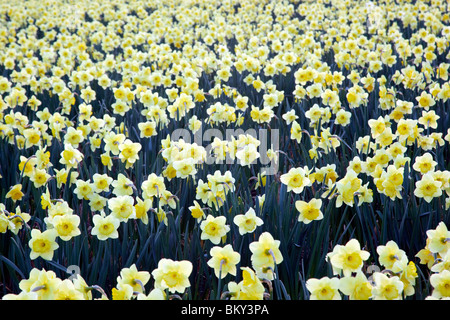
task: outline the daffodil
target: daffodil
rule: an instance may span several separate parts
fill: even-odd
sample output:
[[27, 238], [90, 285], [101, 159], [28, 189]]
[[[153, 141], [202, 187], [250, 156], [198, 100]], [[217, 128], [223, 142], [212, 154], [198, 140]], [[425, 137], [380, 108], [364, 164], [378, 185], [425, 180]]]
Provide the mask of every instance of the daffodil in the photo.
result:
[[113, 187], [113, 191], [112, 191], [115, 196], [123, 196], [127, 195], [130, 196], [133, 194], [134, 183], [123, 174], [119, 173], [116, 180], [111, 181], [111, 186]]
[[92, 300], [92, 293], [88, 285], [83, 277], [79, 274], [77, 274], [73, 279], [72, 277], [73, 284], [76, 290], [82, 293], [84, 300]]
[[436, 102], [432, 96], [432, 95], [424, 91], [419, 95], [421, 96], [416, 97], [416, 101], [418, 102], [419, 107], [423, 108], [428, 111], [430, 107], [434, 106], [436, 103]]
[[443, 298], [447, 298], [450, 297], [450, 271], [448, 270], [443, 270], [442, 272], [433, 274], [430, 277], [430, 282], [433, 288], [432, 295], [432, 296], [439, 299]]
[[176, 169], [176, 176], [184, 179], [190, 176], [194, 176], [197, 172], [196, 166], [195, 168], [196, 162], [191, 158], [187, 158], [178, 161], [174, 161], [172, 165], [174, 169], [175, 171]]
[[295, 110], [291, 110], [283, 114], [282, 118], [285, 120], [287, 125], [289, 125], [299, 117], [295, 114]]
[[430, 203], [433, 199], [433, 198], [438, 197], [442, 195], [442, 182], [435, 180], [433, 173], [428, 172], [423, 175], [421, 179], [415, 183], [415, 187], [414, 194], [416, 197], [423, 198], [426, 202]]
[[390, 277], [383, 273], [379, 272], [375, 272], [373, 275], [374, 283], [372, 290], [372, 299], [377, 300], [401, 300], [404, 286], [403, 282], [396, 276]]
[[107, 198], [106, 198], [95, 192], [93, 193], [91, 193], [88, 197], [89, 201], [89, 205], [92, 211], [101, 211], [105, 209], [107, 202]]
[[355, 172], [351, 169], [347, 169], [346, 175], [341, 179], [336, 182], [336, 187], [338, 194], [336, 201], [336, 207], [340, 207], [344, 203], [350, 206], [353, 206], [355, 193], [357, 193], [362, 185], [362, 181]]
[[447, 252], [450, 247], [450, 231], [448, 231], [447, 227], [444, 222], [440, 222], [435, 229], [431, 229], [426, 231], [427, 239], [427, 247], [430, 252], [434, 253], [438, 253], [443, 255]]
[[159, 260], [157, 269], [153, 270], [151, 274], [155, 280], [155, 288], [163, 289], [168, 289], [172, 293], [183, 293], [186, 288], [190, 287], [189, 277], [192, 271], [193, 267], [192, 263], [186, 260], [178, 261], [174, 261], [170, 259], [163, 258]]
[[432, 156], [430, 153], [426, 153], [422, 156], [420, 156], [416, 157], [413, 165], [413, 169], [421, 173], [422, 174], [424, 174], [430, 171], [434, 171], [435, 166], [436, 168], [437, 163], [438, 162], [434, 161]]
[[308, 202], [307, 202], [300, 200], [296, 201], [295, 204], [296, 209], [300, 212], [300, 214], [298, 218], [298, 221], [302, 222], [306, 224], [307, 224], [315, 220], [320, 220], [323, 218], [323, 214], [321, 210], [322, 204], [322, 200], [318, 199], [312, 199]]
[[257, 152], [257, 147], [253, 144], [249, 144], [239, 149], [236, 153], [236, 158], [240, 159], [240, 164], [243, 166], [250, 166], [254, 161], [260, 157], [260, 155], [258, 151]]
[[306, 281], [306, 287], [310, 294], [309, 300], [341, 300], [342, 298], [339, 292], [340, 281], [338, 277], [331, 278], [327, 277], [323, 277], [319, 279], [311, 278]]
[[167, 300], [167, 296], [164, 290], [158, 288], [154, 288], [147, 294], [149, 295], [141, 294], [140, 293], [137, 297], [137, 300]]
[[352, 239], [344, 245], [336, 245], [333, 250], [333, 251], [327, 254], [327, 258], [329, 258], [333, 268], [335, 274], [338, 274], [342, 271], [345, 277], [350, 276], [354, 272], [360, 272], [364, 262], [369, 258], [370, 254], [366, 250], [361, 250], [359, 241], [355, 239]]
[[9, 300], [28, 300], [26, 301], [33, 300], [38, 300], [39, 298], [37, 292], [30, 292], [22, 291], [18, 294], [12, 294], [14, 293], [7, 294], [2, 297], [2, 300], [8, 301]]
[[347, 276], [340, 278], [339, 289], [342, 293], [348, 296], [350, 300], [369, 300], [372, 295], [372, 285], [370, 282], [362, 272], [358, 272], [355, 276]]
[[383, 133], [386, 128], [386, 122], [384, 118], [380, 116], [376, 119], [370, 119], [368, 122], [368, 124], [371, 129], [371, 134], [373, 139], [375, 139], [380, 135]]
[[400, 261], [395, 262], [392, 271], [399, 276], [400, 280], [402, 281], [404, 286], [403, 291], [405, 296], [410, 296], [414, 295], [415, 291], [415, 287], [417, 276], [418, 278], [417, 268], [413, 261], [400, 260]]
[[115, 288], [112, 289], [112, 300], [131, 300], [133, 297], [133, 288], [131, 285], [118, 283]]
[[81, 234], [81, 231], [79, 230], [80, 218], [79, 216], [72, 214], [68, 214], [64, 215], [58, 215], [53, 218], [51, 222], [54, 228], [57, 232], [58, 237], [65, 241], [72, 239], [72, 238]]
[[120, 224], [120, 220], [112, 215], [104, 216], [100, 214], [93, 215], [93, 220], [94, 226], [91, 231], [91, 234], [96, 236], [100, 240], [106, 240], [109, 238], [113, 239], [117, 239], [119, 235], [117, 230]]
[[83, 294], [75, 288], [75, 287], [72, 281], [68, 279], [65, 279], [59, 284], [56, 291], [53, 299], [56, 300], [85, 300]]
[[291, 132], [290, 138], [297, 141], [299, 143], [300, 143], [302, 136], [303, 131], [299, 123], [295, 120], [294, 121], [293, 119], [290, 134]]
[[299, 168], [292, 168], [285, 174], [281, 175], [280, 179], [283, 184], [287, 185], [287, 192], [292, 191], [297, 194], [301, 193], [304, 189], [306, 187], [311, 185], [311, 182], [307, 174], [310, 171], [306, 168], [297, 167]]
[[233, 218], [233, 222], [239, 227], [239, 233], [242, 235], [246, 233], [252, 233], [256, 228], [256, 227], [260, 226], [264, 223], [262, 219], [259, 217], [257, 217], [255, 212], [253, 208], [249, 208], [247, 212], [245, 214], [241, 214], [237, 215]]
[[92, 178], [93, 178], [93, 191], [99, 193], [105, 191], [105, 192], [109, 191], [110, 184], [112, 183], [113, 179], [114, 178], [110, 177], [106, 174], [101, 174], [95, 173]]
[[73, 127], [69, 127], [67, 130], [67, 132], [64, 136], [64, 144], [70, 144], [72, 147], [77, 148], [78, 148], [79, 144], [84, 141], [84, 135], [82, 131]]
[[210, 251], [211, 259], [207, 261], [209, 266], [214, 269], [215, 275], [219, 278], [225, 278], [229, 274], [236, 276], [236, 266], [240, 261], [240, 254], [237, 252], [235, 252], [230, 244], [223, 247], [215, 246]]
[[239, 283], [231, 282], [227, 285], [231, 296], [231, 300], [263, 300], [264, 298], [265, 289], [261, 281], [252, 269], [248, 267], [241, 267], [243, 280]]
[[12, 233], [17, 234], [21, 230], [24, 225], [28, 227], [27, 222], [30, 221], [31, 217], [29, 213], [23, 212], [21, 211], [20, 207], [16, 207], [16, 208], [15, 212], [10, 212], [7, 218], [9, 220], [8, 227], [11, 231]]
[[75, 187], [74, 192], [78, 198], [79, 199], [89, 200], [88, 199], [92, 192], [93, 194], [93, 185], [90, 181], [78, 180], [77, 180], [75, 184], [76, 184], [76, 189]]
[[33, 172], [30, 177], [30, 179], [33, 183], [34, 187], [37, 188], [44, 186], [51, 177], [45, 169], [34, 168]]
[[427, 238], [425, 248], [422, 249], [414, 256], [420, 259], [419, 263], [421, 264], [425, 264], [431, 269], [435, 262], [435, 258], [433, 252], [430, 251], [428, 247], [430, 240], [430, 238]]
[[54, 271], [34, 268], [30, 271], [28, 279], [24, 279], [19, 282], [19, 287], [22, 291], [31, 293], [32, 292], [37, 293], [37, 300], [53, 300], [59, 285], [61, 284], [62, 280], [57, 277]]
[[143, 293], [145, 289], [144, 287], [150, 279], [150, 273], [147, 271], [138, 271], [136, 265], [134, 264], [127, 268], [123, 268], [120, 272], [120, 276], [117, 277], [117, 283], [121, 286], [126, 285], [130, 285], [133, 289], [134, 292], [139, 292]]
[[154, 196], [159, 196], [163, 193], [162, 192], [166, 190], [166, 187], [164, 183], [164, 178], [159, 176], [154, 173], [151, 173], [147, 178], [146, 180], [142, 182], [141, 188], [142, 190], [144, 199], [150, 199]]
[[16, 226], [11, 220], [8, 215], [3, 212], [1, 212], [0, 215], [0, 233], [6, 233], [8, 229], [9, 230], [14, 230], [15, 232]]
[[43, 232], [37, 229], [32, 229], [31, 234], [31, 238], [28, 243], [31, 250], [30, 254], [30, 258], [33, 260], [41, 256], [44, 260], [52, 260], [55, 250], [59, 248], [57, 241], [56, 243], [57, 232], [52, 229], [47, 230]]
[[258, 241], [251, 242], [249, 246], [251, 253], [252, 251], [251, 260], [253, 265], [268, 265], [275, 266], [275, 264], [280, 264], [283, 260], [283, 256], [279, 248], [280, 244], [280, 240], [275, 240], [269, 232], [264, 232], [259, 236]]
[[391, 240], [384, 245], [379, 245], [376, 250], [379, 256], [378, 259], [380, 264], [383, 266], [387, 269], [391, 269], [397, 261], [403, 260], [407, 260], [407, 257], [405, 252], [398, 247], [397, 243]]
[[142, 148], [141, 144], [137, 142], [132, 142], [131, 140], [127, 139], [124, 142], [119, 145], [119, 157], [121, 161], [126, 163], [126, 167], [127, 169], [131, 167], [139, 158], [139, 152]]
[[152, 201], [149, 199], [143, 200], [138, 197], [136, 199], [136, 204], [134, 205], [135, 209], [135, 213], [136, 219], [140, 219], [144, 224], [148, 224], [148, 211], [151, 209], [152, 205]]
[[73, 210], [65, 200], [61, 200], [50, 204], [48, 208], [48, 218], [52, 219], [57, 216], [61, 215], [72, 214]]
[[108, 200], [108, 206], [111, 211], [111, 214], [115, 217], [121, 222], [125, 222], [129, 219], [135, 219], [136, 210], [134, 206], [134, 201], [133, 197], [126, 195], [120, 196], [112, 198]]
[[225, 235], [229, 232], [230, 228], [226, 223], [226, 218], [223, 216], [213, 217], [212, 215], [208, 215], [200, 224], [200, 228], [202, 232], [201, 237], [202, 240], [210, 240], [214, 244], [218, 244]]
[[189, 209], [193, 218], [197, 219], [197, 221], [201, 221], [205, 216], [205, 213], [203, 209], [200, 205], [195, 199], [194, 201], [194, 205], [189, 207], [188, 209]]
[[140, 132], [140, 138], [153, 137], [151, 136], [157, 135], [156, 124], [156, 122], [152, 121], [146, 121], [148, 122], [143, 122], [138, 124], [138, 125]]

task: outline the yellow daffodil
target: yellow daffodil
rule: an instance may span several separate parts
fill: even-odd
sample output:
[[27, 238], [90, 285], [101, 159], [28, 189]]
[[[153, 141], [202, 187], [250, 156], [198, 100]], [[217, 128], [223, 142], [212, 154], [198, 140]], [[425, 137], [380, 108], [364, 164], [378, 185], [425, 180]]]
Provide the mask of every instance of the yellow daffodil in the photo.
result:
[[55, 250], [59, 248], [59, 246], [56, 241], [57, 233], [54, 229], [50, 229], [43, 232], [37, 229], [33, 229], [31, 232], [31, 238], [28, 243], [29, 247], [31, 248], [30, 257], [33, 260], [41, 256], [45, 260], [52, 260]]
[[190, 287], [189, 277], [192, 271], [193, 266], [191, 262], [186, 260], [178, 261], [174, 261], [170, 259], [163, 258], [158, 261], [158, 268], [152, 271], [151, 274], [155, 280], [155, 287], [163, 290], [168, 289], [172, 293], [178, 292], [179, 293], [183, 293], [186, 288]]
[[310, 293], [309, 300], [342, 300], [341, 296], [339, 292], [339, 278], [333, 278], [323, 277], [319, 279], [311, 278], [306, 281], [306, 287]]
[[209, 266], [214, 269], [215, 274], [219, 279], [219, 277], [223, 279], [228, 274], [236, 276], [236, 266], [240, 260], [240, 254], [234, 251], [231, 245], [228, 244], [223, 247], [214, 246], [210, 251], [211, 259], [207, 261]]

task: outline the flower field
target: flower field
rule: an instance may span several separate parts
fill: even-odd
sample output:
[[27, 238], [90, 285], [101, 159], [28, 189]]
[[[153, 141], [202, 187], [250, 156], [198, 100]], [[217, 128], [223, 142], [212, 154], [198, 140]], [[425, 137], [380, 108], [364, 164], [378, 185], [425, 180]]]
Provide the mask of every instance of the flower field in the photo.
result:
[[242, 0], [219, 1], [197, 0], [144, 1], [68, 0], [13, 0], [0, 3], [0, 298], [4, 300], [376, 300], [432, 300], [450, 298], [450, 79], [450, 12], [446, 1]]

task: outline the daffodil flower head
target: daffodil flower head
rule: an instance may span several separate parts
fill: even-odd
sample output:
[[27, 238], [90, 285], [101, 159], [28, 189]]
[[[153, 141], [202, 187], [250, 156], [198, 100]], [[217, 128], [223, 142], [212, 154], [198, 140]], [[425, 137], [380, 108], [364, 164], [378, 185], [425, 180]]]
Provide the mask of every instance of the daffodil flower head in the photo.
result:
[[133, 194], [133, 190], [134, 186], [133, 182], [129, 179], [123, 174], [119, 173], [116, 180], [111, 181], [111, 186], [113, 187], [113, 191], [112, 191], [115, 196], [123, 196], [127, 195], [130, 196]]
[[194, 205], [189, 207], [188, 209], [189, 209], [193, 218], [197, 219], [198, 223], [199, 222], [205, 217], [205, 213], [203, 209], [200, 205], [195, 199], [194, 201]]
[[78, 274], [72, 279], [75, 289], [77, 290], [83, 294], [84, 300], [92, 300], [92, 293], [88, 285], [83, 277], [79, 274]]
[[275, 240], [269, 232], [263, 232], [259, 237], [258, 241], [250, 242], [249, 248], [252, 253], [251, 258], [252, 264], [256, 266], [259, 265], [266, 265], [275, 266], [275, 264], [279, 264], [283, 261], [283, 257], [279, 248], [280, 244], [280, 240]]
[[58, 235], [62, 240], [67, 241], [81, 234], [81, 232], [78, 227], [80, 223], [80, 218], [78, 215], [70, 214], [64, 215], [58, 215], [53, 218], [51, 222]]
[[44, 260], [52, 260], [55, 251], [59, 246], [56, 241], [57, 233], [54, 229], [50, 229], [43, 232], [37, 229], [33, 229], [31, 232], [31, 238], [28, 243], [29, 247], [31, 248], [30, 257], [33, 260], [41, 256]]
[[433, 158], [431, 154], [427, 152], [424, 155], [416, 157], [414, 162], [413, 167], [414, 170], [419, 172], [422, 174], [426, 174], [427, 172], [434, 171], [435, 167], [436, 167], [437, 163]]
[[93, 184], [91, 182], [78, 179], [75, 184], [76, 184], [76, 189], [75, 187], [74, 192], [77, 196], [79, 200], [80, 199], [88, 200], [89, 196], [94, 192], [93, 188]]
[[85, 300], [83, 293], [76, 289], [72, 281], [68, 279], [64, 279], [58, 286], [53, 299], [56, 300]]
[[93, 176], [93, 191], [99, 193], [105, 191], [105, 192], [109, 191], [109, 188], [113, 180], [113, 178], [108, 176], [107, 174], [101, 174], [95, 173]]
[[379, 256], [378, 259], [380, 264], [389, 270], [393, 268], [394, 264], [395, 263], [400, 260], [406, 260], [407, 262], [407, 257], [405, 252], [398, 247], [397, 243], [391, 240], [384, 245], [379, 245], [376, 250]]
[[154, 288], [147, 294], [149, 295], [142, 294], [142, 293], [137, 296], [137, 300], [167, 300], [167, 296], [164, 290], [158, 288]]
[[131, 300], [134, 296], [133, 287], [130, 285], [126, 284], [118, 283], [115, 288], [112, 289], [112, 300]]
[[37, 293], [37, 300], [53, 300], [58, 287], [61, 284], [62, 280], [56, 276], [54, 271], [42, 269], [33, 268], [30, 272], [28, 279], [24, 279], [20, 281], [19, 286], [20, 289], [25, 292], [33, 292]]
[[127, 268], [123, 268], [120, 273], [120, 276], [117, 277], [117, 283], [121, 285], [130, 285], [133, 289], [134, 292], [138, 292], [142, 293], [146, 292], [144, 287], [150, 279], [151, 275], [148, 271], [138, 271], [136, 265], [134, 264]]
[[94, 226], [92, 230], [91, 229], [91, 234], [96, 236], [100, 240], [106, 240], [109, 238], [116, 239], [119, 235], [117, 230], [120, 224], [120, 220], [112, 215], [105, 216], [101, 214], [97, 214], [93, 216], [93, 220]]
[[313, 278], [308, 279], [306, 283], [306, 287], [310, 293], [309, 300], [341, 300], [342, 298], [339, 292], [339, 278], [335, 277], [331, 278], [327, 277], [323, 277], [319, 279]]
[[142, 182], [141, 188], [143, 197], [145, 199], [152, 199], [153, 196], [161, 196], [162, 194], [166, 189], [166, 187], [164, 183], [164, 178], [159, 176], [154, 173], [151, 173], [147, 178], [146, 180]]
[[287, 185], [287, 192], [292, 191], [297, 194], [301, 193], [305, 187], [312, 185], [308, 175], [309, 170], [305, 167], [306, 168], [297, 167], [299, 168], [292, 168], [285, 174], [281, 175], [280, 179], [283, 184]]
[[119, 221], [124, 222], [128, 221], [128, 219], [134, 219], [136, 216], [136, 210], [134, 206], [134, 199], [132, 196], [124, 195], [122, 196], [114, 197], [108, 200], [108, 206], [111, 211], [111, 214], [119, 220]]
[[136, 219], [140, 219], [144, 224], [148, 224], [148, 212], [152, 207], [152, 200], [148, 199], [144, 200], [138, 197], [136, 197], [136, 202], [138, 202], [134, 205], [135, 209], [135, 213]]
[[443, 257], [450, 247], [450, 231], [448, 231], [447, 227], [444, 222], [440, 222], [435, 229], [431, 229], [426, 232], [428, 240], [428, 244], [427, 246], [429, 251], [433, 253], [439, 253]]
[[300, 200], [296, 201], [295, 204], [296, 209], [300, 212], [300, 214], [298, 218], [298, 221], [302, 222], [306, 224], [307, 224], [315, 220], [319, 220], [323, 219], [323, 214], [321, 210], [322, 204], [322, 200], [320, 199], [312, 199], [308, 202], [307, 202]]
[[422, 176], [421, 180], [417, 181], [415, 185], [414, 195], [419, 198], [423, 198], [426, 202], [430, 203], [434, 198], [441, 196], [443, 191], [441, 187], [443, 182], [436, 180], [432, 172], [427, 172]]
[[398, 276], [404, 285], [403, 291], [405, 296], [412, 296], [415, 292], [415, 288], [416, 280], [418, 276], [417, 272], [417, 268], [413, 261], [401, 260], [395, 262], [391, 272], [393, 272], [398, 275]]
[[12, 233], [17, 234], [21, 230], [24, 225], [28, 227], [27, 223], [31, 218], [30, 214], [29, 214], [25, 212], [21, 212], [21, 210], [19, 206], [17, 206], [15, 212], [13, 213], [14, 212], [9, 213], [8, 217], [7, 217], [10, 222], [9, 224], [8, 222], [8, 227]]
[[432, 295], [432, 297], [440, 299], [445, 298], [449, 298], [450, 296], [450, 271], [448, 270], [443, 270], [442, 272], [433, 274], [430, 277], [430, 282], [433, 288]]
[[263, 224], [263, 220], [261, 218], [257, 217], [255, 212], [253, 208], [249, 208], [247, 212], [244, 214], [236, 215], [233, 220], [233, 221], [239, 228], [239, 233], [242, 235], [246, 233], [252, 233], [256, 228], [257, 227], [262, 225]]
[[247, 267], [241, 267], [243, 280], [239, 283], [240, 291], [238, 296], [240, 300], [262, 300], [264, 297], [265, 288], [256, 274], [251, 268]]
[[131, 167], [139, 158], [139, 152], [142, 148], [141, 144], [137, 142], [132, 142], [131, 140], [127, 139], [123, 142], [123, 143], [119, 145], [119, 157], [121, 161], [126, 163], [126, 167], [127, 169]]
[[24, 195], [22, 191], [22, 184], [17, 184], [11, 187], [11, 188], [6, 195], [6, 199], [10, 198], [15, 202], [21, 199]]
[[218, 246], [211, 248], [210, 252], [211, 258], [208, 262], [209, 266], [214, 269], [215, 275], [219, 278], [223, 279], [229, 274], [236, 276], [236, 266], [240, 260], [240, 254], [237, 252], [235, 252], [229, 243], [222, 248]]
[[366, 250], [361, 250], [359, 242], [355, 239], [351, 239], [346, 245], [336, 245], [331, 253], [327, 255], [333, 267], [334, 273], [338, 274], [342, 271], [345, 276], [349, 276], [354, 272], [360, 271], [362, 267], [364, 262], [369, 258], [370, 254]]
[[200, 227], [202, 231], [201, 236], [201, 240], [210, 240], [214, 244], [219, 244], [223, 237], [229, 232], [230, 228], [226, 223], [226, 217], [222, 216], [215, 217], [209, 214], [206, 219], [201, 222]]
[[180, 261], [174, 261], [170, 259], [162, 258], [158, 263], [158, 268], [152, 271], [151, 273], [155, 280], [155, 287], [163, 290], [168, 289], [172, 293], [178, 292], [179, 293], [183, 293], [186, 288], [190, 287], [189, 277], [192, 271], [193, 266], [191, 262], [186, 260]]
[[302, 137], [303, 131], [299, 123], [295, 120], [293, 120], [292, 123], [290, 133], [291, 133], [290, 138], [297, 141], [299, 144], [300, 142]]
[[403, 283], [398, 276], [389, 276], [381, 272], [375, 272], [373, 275], [374, 285], [372, 291], [372, 299], [377, 300], [401, 300], [404, 287]]
[[357, 191], [361, 188], [362, 181], [352, 169], [347, 169], [347, 173], [343, 178], [336, 182], [336, 187], [338, 195], [336, 202], [336, 207], [340, 207], [344, 203], [352, 207], [354, 203], [354, 196]]
[[2, 212], [0, 214], [0, 233], [6, 233], [7, 231], [8, 230], [15, 231], [16, 227], [16, 225], [10, 220], [8, 215], [6, 213]]
[[339, 289], [341, 292], [348, 296], [350, 300], [369, 300], [372, 295], [372, 285], [363, 272], [357, 272], [356, 276], [347, 276], [340, 278]]

